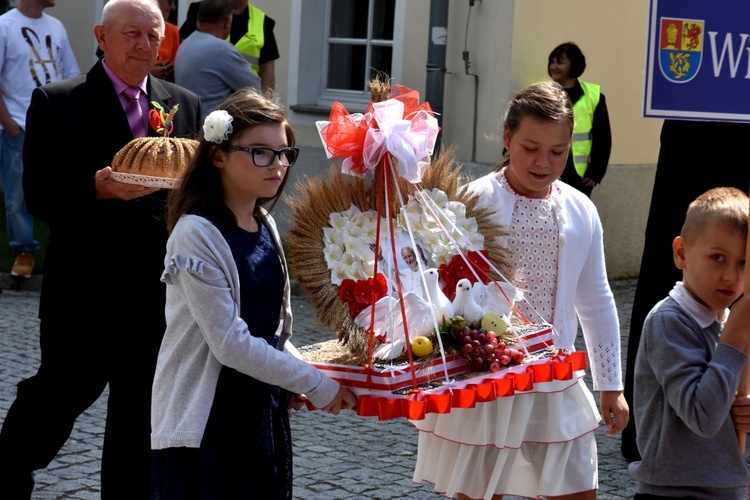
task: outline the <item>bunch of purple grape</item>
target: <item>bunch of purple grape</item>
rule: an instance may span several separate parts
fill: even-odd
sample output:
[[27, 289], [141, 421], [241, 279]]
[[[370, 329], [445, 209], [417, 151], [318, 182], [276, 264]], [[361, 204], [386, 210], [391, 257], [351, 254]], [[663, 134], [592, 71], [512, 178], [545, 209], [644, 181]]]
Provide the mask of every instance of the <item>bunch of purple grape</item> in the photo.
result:
[[462, 328], [453, 328], [453, 335], [458, 341], [464, 353], [468, 355], [470, 362], [470, 370], [475, 371], [486, 371], [495, 372], [505, 366], [522, 363], [525, 356], [524, 351], [508, 346], [503, 340], [498, 340], [495, 332], [481, 328], [474, 328], [466, 325]]

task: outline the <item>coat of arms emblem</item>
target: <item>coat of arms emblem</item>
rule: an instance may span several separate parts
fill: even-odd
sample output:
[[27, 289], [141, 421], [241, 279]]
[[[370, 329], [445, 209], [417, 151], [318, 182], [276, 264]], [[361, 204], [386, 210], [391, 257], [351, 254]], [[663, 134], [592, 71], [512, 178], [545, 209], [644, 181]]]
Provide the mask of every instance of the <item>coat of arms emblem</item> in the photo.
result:
[[694, 20], [667, 18], [662, 18], [660, 36], [660, 65], [662, 73], [668, 80], [677, 83], [685, 83], [694, 78], [700, 68], [703, 48], [704, 20]]

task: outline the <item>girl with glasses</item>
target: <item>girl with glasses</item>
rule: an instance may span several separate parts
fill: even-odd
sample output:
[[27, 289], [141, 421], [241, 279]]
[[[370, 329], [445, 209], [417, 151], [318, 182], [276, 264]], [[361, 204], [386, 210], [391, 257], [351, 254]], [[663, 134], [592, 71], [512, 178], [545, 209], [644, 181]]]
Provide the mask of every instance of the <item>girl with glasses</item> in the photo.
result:
[[158, 358], [152, 401], [153, 498], [166, 499], [264, 498], [283, 499], [292, 497], [292, 451], [288, 411], [300, 409], [307, 399], [316, 407], [336, 414], [355, 405], [355, 395], [300, 358], [290, 341], [292, 321], [288, 270], [276, 224], [263, 206], [277, 202], [287, 180], [287, 170], [296, 160], [295, 136], [282, 107], [253, 89], [244, 89], [227, 98], [205, 120], [198, 149], [181, 182], [168, 200], [167, 225], [170, 234], [162, 279], [167, 285], [167, 327]]

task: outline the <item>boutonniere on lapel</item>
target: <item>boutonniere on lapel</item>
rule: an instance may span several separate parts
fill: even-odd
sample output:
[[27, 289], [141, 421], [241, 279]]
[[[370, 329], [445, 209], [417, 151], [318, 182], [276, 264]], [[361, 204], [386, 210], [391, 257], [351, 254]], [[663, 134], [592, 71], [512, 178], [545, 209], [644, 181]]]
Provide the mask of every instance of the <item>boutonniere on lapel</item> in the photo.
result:
[[180, 179], [193, 157], [199, 142], [193, 139], [169, 137], [174, 129], [174, 117], [180, 107], [177, 103], [166, 114], [162, 105], [155, 101], [151, 101], [152, 108], [148, 111], [148, 119], [150, 126], [160, 135], [156, 137], [142, 137], [133, 139], [124, 146], [114, 157], [111, 165], [113, 179], [122, 182], [150, 187], [165, 188], [171, 189], [177, 187]]
[[150, 126], [160, 135], [167, 138], [172, 132], [174, 127], [173, 118], [179, 108], [179, 104], [175, 104], [171, 109], [169, 113], [164, 114], [164, 109], [161, 104], [155, 101], [151, 101], [152, 108], [148, 111], [148, 118]]

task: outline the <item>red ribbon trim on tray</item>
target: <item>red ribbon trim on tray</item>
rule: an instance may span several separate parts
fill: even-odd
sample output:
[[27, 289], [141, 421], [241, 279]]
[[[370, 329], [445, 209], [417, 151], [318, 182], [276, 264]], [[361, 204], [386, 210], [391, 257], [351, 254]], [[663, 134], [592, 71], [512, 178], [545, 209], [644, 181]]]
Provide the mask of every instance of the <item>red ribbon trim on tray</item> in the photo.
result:
[[[450, 412], [452, 408], [472, 408], [478, 403], [490, 402], [498, 398], [512, 396], [517, 392], [527, 392], [534, 389], [535, 384], [557, 381], [573, 380], [574, 372], [587, 369], [587, 361], [585, 351], [576, 351], [565, 355], [557, 355], [541, 363], [529, 364], [523, 372], [517, 373], [503, 370], [471, 379], [464, 387], [453, 388], [452, 393], [445, 387], [400, 396], [384, 390], [382, 396], [376, 393], [362, 394], [358, 396], [358, 402], [354, 409], [359, 416], [368, 417], [377, 417], [381, 420], [386, 420], [403, 417], [412, 420], [423, 420], [428, 413], [444, 414]], [[343, 385], [348, 386], [346, 381], [338, 380]], [[314, 409], [308, 403], [308, 409]]]

